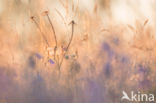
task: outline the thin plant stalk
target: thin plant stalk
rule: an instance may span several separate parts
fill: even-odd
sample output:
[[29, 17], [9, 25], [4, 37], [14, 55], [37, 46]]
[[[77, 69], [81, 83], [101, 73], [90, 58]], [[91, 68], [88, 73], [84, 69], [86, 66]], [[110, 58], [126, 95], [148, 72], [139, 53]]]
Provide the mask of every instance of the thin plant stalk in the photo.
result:
[[68, 49], [66, 50], [67, 52], [69, 48], [71, 44], [73, 38], [74, 32], [74, 26], [75, 22], [72, 20], [70, 24], [72, 25], [72, 32], [71, 37], [68, 44], [66, 49]]
[[58, 44], [57, 43], [57, 39], [54, 27], [50, 18], [48, 14], [48, 12], [46, 15], [51, 26], [51, 30], [52, 29], [55, 40], [55, 44], [54, 53], [54, 61], [56, 57], [57, 46]]
[[36, 26], [39, 30], [43, 38], [47, 45], [48, 47], [49, 45], [48, 40], [46, 38], [39, 25], [34, 18], [35, 17], [31, 17], [31, 18], [35, 24]]
[[56, 45], [57, 47], [57, 37], [56, 36], [54, 27], [50, 18], [48, 14], [47, 13], [47, 17], [52, 29], [54, 36]]
[[72, 20], [70, 24], [72, 25], [72, 32], [68, 45], [67, 45], [65, 53], [64, 52], [61, 60], [61, 61], [59, 65], [59, 71], [60, 71], [62, 63], [63, 63], [64, 57], [68, 51], [70, 46], [73, 39], [74, 31], [74, 26], [75, 22]]

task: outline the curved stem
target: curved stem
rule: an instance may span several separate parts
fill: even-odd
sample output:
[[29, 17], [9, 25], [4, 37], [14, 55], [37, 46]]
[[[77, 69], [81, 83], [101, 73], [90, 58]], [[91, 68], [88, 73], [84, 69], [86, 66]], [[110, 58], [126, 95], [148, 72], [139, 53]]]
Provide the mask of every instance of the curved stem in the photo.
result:
[[61, 66], [63, 62], [64, 58], [64, 57], [68, 51], [70, 46], [73, 39], [74, 31], [74, 25], [75, 23], [72, 19], [71, 23], [72, 27], [72, 32], [71, 37], [67, 46], [65, 53], [64, 52], [61, 60], [61, 61], [59, 65], [59, 71], [61, 68]]
[[54, 61], [56, 57], [57, 45], [58, 45], [57, 42], [57, 37], [56, 36], [54, 27], [50, 18], [48, 14], [46, 14], [49, 22], [51, 26], [51, 30], [52, 29], [55, 40], [55, 44], [54, 53]]
[[39, 30], [44, 40], [49, 47], [49, 45], [48, 40], [46, 38], [39, 25], [33, 17], [32, 19], [34, 22], [36, 26]]

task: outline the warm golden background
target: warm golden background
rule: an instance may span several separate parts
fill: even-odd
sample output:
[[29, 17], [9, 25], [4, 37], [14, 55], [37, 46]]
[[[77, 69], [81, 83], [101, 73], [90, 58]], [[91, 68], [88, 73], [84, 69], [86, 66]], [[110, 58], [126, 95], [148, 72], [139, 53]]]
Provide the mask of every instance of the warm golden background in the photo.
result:
[[[156, 0], [0, 0], [0, 103], [121, 103], [122, 90], [129, 92], [132, 91], [140, 91], [144, 93], [156, 93], [156, 23]], [[57, 42], [57, 50], [56, 47], [56, 40]]]

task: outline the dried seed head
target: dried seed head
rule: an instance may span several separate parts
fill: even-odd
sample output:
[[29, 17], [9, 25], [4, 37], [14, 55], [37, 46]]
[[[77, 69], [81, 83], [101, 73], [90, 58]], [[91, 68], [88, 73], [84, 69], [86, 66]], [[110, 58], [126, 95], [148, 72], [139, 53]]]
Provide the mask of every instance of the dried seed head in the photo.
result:
[[71, 25], [76, 24], [74, 20], [73, 20], [67, 25], [73, 24]]
[[45, 16], [49, 14], [49, 11], [45, 11], [41, 13], [43, 14], [41, 15]]
[[30, 18], [31, 20], [35, 20], [33, 19], [36, 17], [32, 16]]

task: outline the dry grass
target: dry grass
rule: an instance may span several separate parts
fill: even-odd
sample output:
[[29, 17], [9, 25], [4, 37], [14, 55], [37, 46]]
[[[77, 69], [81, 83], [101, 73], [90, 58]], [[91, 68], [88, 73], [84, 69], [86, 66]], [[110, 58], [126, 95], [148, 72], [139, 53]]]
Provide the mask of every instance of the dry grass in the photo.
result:
[[[115, 103], [119, 103], [122, 95], [120, 91], [127, 90], [127, 92], [132, 91], [150, 92], [155, 93], [156, 84], [155, 76], [156, 72], [155, 68], [156, 60], [156, 49], [155, 22], [154, 13], [152, 18], [148, 18], [140, 16], [139, 20], [134, 19], [134, 23], [129, 23], [130, 19], [123, 20], [119, 20], [114, 17], [111, 5], [113, 1], [109, 0], [100, 0], [89, 3], [94, 7], [87, 7], [86, 1], [78, 0], [64, 0], [52, 1], [48, 0], [44, 1], [40, 0], [38, 2], [25, 0], [9, 2], [11, 6], [4, 10], [0, 15], [2, 22], [0, 20], [0, 45], [1, 49], [0, 54], [0, 103]], [[44, 8], [48, 5], [48, 11]], [[5, 0], [6, 4], [10, 1]], [[119, 11], [118, 15], [122, 16]], [[22, 5], [19, 8], [18, 5]]]

